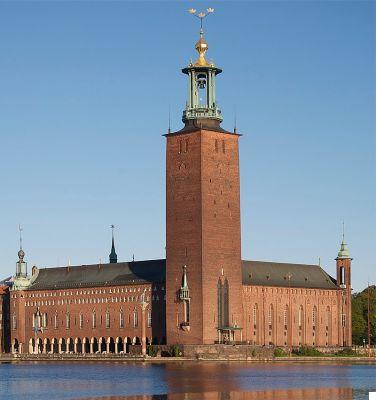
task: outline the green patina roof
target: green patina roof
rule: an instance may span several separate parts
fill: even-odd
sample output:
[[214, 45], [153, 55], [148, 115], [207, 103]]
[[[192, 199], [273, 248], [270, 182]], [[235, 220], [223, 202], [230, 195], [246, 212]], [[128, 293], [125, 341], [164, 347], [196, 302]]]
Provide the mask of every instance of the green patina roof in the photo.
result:
[[351, 258], [350, 255], [348, 247], [343, 238], [343, 240], [341, 244], [340, 250], [338, 254], [338, 258], [341, 259], [347, 259]]

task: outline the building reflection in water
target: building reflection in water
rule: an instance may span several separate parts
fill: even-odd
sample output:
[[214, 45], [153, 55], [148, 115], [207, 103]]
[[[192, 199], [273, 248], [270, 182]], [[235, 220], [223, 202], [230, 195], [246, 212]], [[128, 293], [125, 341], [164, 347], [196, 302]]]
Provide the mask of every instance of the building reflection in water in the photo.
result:
[[234, 391], [224, 392], [220, 392], [216, 391], [210, 392], [180, 393], [173, 393], [162, 395], [120, 396], [98, 397], [87, 398], [84, 400], [270, 400], [274, 399], [281, 400], [353, 400], [353, 388], [306, 388], [303, 389], [268, 390], [245, 392]]

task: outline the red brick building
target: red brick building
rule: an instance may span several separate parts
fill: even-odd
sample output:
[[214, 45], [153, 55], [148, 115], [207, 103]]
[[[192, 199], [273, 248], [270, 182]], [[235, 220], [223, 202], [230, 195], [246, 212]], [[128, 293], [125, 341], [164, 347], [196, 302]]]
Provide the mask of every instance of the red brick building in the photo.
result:
[[70, 266], [58, 268], [34, 268], [30, 277], [27, 273], [25, 255], [21, 247], [15, 275], [9, 284], [10, 349], [14, 352], [71, 352], [76, 353], [129, 352], [132, 346], [142, 342], [160, 344], [203, 344], [240, 342], [261, 345], [294, 346], [334, 346], [351, 345], [351, 259], [344, 239], [337, 257], [337, 276], [334, 280], [319, 266], [241, 260], [239, 153], [239, 134], [221, 128], [222, 117], [216, 101], [216, 78], [222, 71], [204, 57], [208, 47], [201, 31], [196, 47], [200, 57], [182, 71], [188, 78], [188, 100], [183, 116], [184, 127], [179, 131], [166, 133], [166, 260], [153, 260], [118, 263], [113, 238], [109, 264]]

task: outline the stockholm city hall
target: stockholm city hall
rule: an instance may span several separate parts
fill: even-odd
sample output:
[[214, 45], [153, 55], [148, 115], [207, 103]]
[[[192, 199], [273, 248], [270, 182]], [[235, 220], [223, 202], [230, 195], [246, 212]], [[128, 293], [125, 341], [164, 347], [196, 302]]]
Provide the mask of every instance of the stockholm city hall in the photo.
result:
[[16, 353], [133, 353], [135, 349], [144, 350], [148, 344], [189, 345], [231, 344], [235, 343], [262, 346], [351, 346], [351, 259], [344, 237], [336, 259], [337, 271], [335, 280], [318, 265], [293, 264], [263, 261], [247, 261], [241, 259], [241, 237], [239, 155], [239, 141], [242, 137], [235, 131], [228, 131], [221, 127], [222, 117], [216, 98], [216, 80], [222, 70], [205, 58], [208, 47], [202, 28], [195, 47], [199, 58], [181, 70], [188, 79], [188, 96], [182, 119], [184, 124], [181, 130], [165, 134], [166, 146], [166, 259], [122, 262], [118, 262], [113, 234], [109, 263], [48, 268], [34, 266], [28, 274], [24, 251], [20, 245], [15, 275], [2, 281], [0, 286], [1, 318], [1, 351]]

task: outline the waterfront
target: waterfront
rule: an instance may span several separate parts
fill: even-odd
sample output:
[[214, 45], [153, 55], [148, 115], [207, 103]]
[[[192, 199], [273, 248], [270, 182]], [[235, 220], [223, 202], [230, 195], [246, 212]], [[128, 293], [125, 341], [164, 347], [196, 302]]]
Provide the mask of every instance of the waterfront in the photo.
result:
[[297, 399], [363, 400], [368, 399], [368, 392], [376, 389], [376, 364], [326, 363], [282, 363], [198, 362], [146, 364], [142, 363], [116, 363], [112, 362], [94, 363], [50, 363], [34, 362], [30, 363], [0, 363], [0, 389], [1, 397], [13, 400], [26, 396], [27, 400], [52, 399], [116, 400], [121, 399], [135, 400], [142, 399], [169, 399], [173, 400], [204, 399], [212, 400]]

